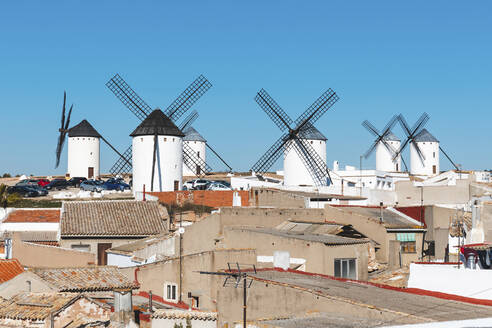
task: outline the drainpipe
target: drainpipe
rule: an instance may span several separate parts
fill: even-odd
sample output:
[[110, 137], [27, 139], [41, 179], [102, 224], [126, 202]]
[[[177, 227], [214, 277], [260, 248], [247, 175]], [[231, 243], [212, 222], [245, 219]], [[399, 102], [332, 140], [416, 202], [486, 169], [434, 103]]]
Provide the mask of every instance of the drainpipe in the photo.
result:
[[384, 222], [383, 213], [383, 202], [380, 202], [380, 222], [382, 223]]
[[146, 197], [145, 184], [143, 186], [143, 201], [146, 201]]

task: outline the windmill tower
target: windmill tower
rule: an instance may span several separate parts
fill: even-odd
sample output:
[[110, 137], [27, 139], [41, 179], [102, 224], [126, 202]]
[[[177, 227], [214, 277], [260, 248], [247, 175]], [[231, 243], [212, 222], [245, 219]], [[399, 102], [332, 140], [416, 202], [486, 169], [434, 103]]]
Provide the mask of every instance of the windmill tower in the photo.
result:
[[364, 158], [368, 158], [375, 149], [376, 151], [376, 170], [388, 172], [398, 172], [401, 168], [401, 156], [399, 155], [395, 157], [396, 152], [400, 148], [401, 140], [391, 132], [391, 130], [399, 118], [396, 114], [387, 124], [383, 129], [382, 133], [373, 125], [367, 120], [363, 121], [362, 124], [368, 131], [376, 137], [372, 145], [364, 155]]
[[265, 90], [262, 88], [254, 99], [265, 112], [282, 131], [286, 131], [267, 151], [254, 165], [251, 170], [259, 175], [267, 171], [279, 158], [284, 153], [284, 184], [307, 185], [325, 186], [331, 179], [326, 163], [326, 139], [313, 125], [339, 98], [333, 90], [329, 89], [324, 93], [302, 114], [294, 121], [287, 115], [279, 105], [275, 102]]
[[88, 179], [92, 179], [98, 177], [100, 173], [100, 140], [101, 136], [89, 122], [84, 119], [78, 124], [68, 130], [68, 167], [67, 174], [71, 177], [84, 177]]
[[[183, 138], [183, 142], [191, 149], [195, 152], [197, 156], [204, 162], [206, 162], [206, 139], [197, 131], [192, 127], [190, 126], [184, 130], [185, 137]], [[193, 169], [193, 163], [183, 166], [183, 175], [188, 176], [201, 175], [201, 168], [198, 164], [194, 166], [195, 170], [192, 171], [189, 167], [190, 165]]]
[[184, 135], [179, 129], [160, 109], [156, 109], [147, 116], [142, 122], [130, 135], [132, 139], [133, 192], [144, 191], [144, 185], [147, 191], [173, 191], [181, 189], [182, 184], [183, 150], [183, 139]]
[[[201, 75], [181, 93], [179, 97], [173, 102], [168, 107], [163, 113], [169, 122], [182, 134], [181, 130], [177, 128], [175, 124], [180, 118], [212, 85], [205, 77]], [[108, 81], [106, 85], [115, 95], [139, 120], [144, 121], [148, 118], [152, 111], [151, 107], [117, 74]], [[186, 143], [182, 143], [183, 148], [181, 152], [182, 156], [181, 162], [190, 167], [190, 171], [196, 171], [199, 166], [200, 176], [204, 175], [212, 170]], [[134, 145], [132, 144], [123, 154], [123, 158], [119, 158], [109, 171], [114, 175], [130, 172], [133, 168], [131, 163], [133, 158], [132, 150]], [[161, 186], [167, 190], [175, 190], [173, 181], [173, 189], [166, 185]], [[137, 190], [134, 183], [134, 191], [142, 191], [143, 185], [140, 185]], [[159, 186], [159, 184], [146, 185], [147, 191], [152, 186]], [[181, 188], [182, 175], [182, 170], [178, 181]], [[148, 178], [141, 181], [151, 182], [155, 180]], [[139, 158], [132, 163], [140, 163]], [[143, 176], [139, 169], [137, 175]]]
[[129, 164], [127, 159], [119, 152], [101, 135], [97, 131], [88, 121], [84, 119], [80, 123], [70, 129], [69, 127], [73, 104], [70, 108], [67, 117], [65, 117], [66, 109], [66, 92], [64, 92], [64, 97], [62, 109], [61, 126], [58, 130], [60, 134], [58, 138], [56, 150], [56, 161], [55, 168], [59, 166], [60, 159], [67, 133], [69, 137], [68, 146], [68, 164], [67, 175], [73, 177], [85, 177], [89, 179], [95, 178], [99, 176], [100, 164], [100, 140], [104, 141], [119, 157], [125, 163]]
[[[418, 133], [410, 144], [410, 158], [411, 174], [418, 175], [429, 175], [427, 176], [435, 175], [440, 173], [439, 146], [439, 142], [433, 135], [429, 133], [427, 129], [423, 129]], [[417, 149], [420, 149], [422, 156], [423, 154], [422, 160]]]
[[[298, 153], [292, 145], [288, 144], [286, 147], [286, 151], [284, 154], [284, 185], [317, 185]], [[304, 129], [301, 137], [303, 143], [310, 144], [326, 167], [326, 144], [327, 138], [317, 129], [314, 126], [310, 125]], [[291, 141], [288, 143], [292, 143], [295, 141]]]

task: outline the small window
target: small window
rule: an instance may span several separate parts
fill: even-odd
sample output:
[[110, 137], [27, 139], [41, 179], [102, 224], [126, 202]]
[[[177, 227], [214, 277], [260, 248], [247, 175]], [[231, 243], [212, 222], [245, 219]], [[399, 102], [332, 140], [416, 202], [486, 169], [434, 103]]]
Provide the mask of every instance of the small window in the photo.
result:
[[143, 138], [141, 138], [141, 142], [143, 142]]
[[172, 138], [173, 143], [175, 140], [175, 138]]
[[355, 258], [352, 258], [348, 259], [335, 259], [334, 266], [334, 273], [335, 277], [353, 279], [357, 279], [356, 268], [356, 260]]
[[434, 151], [433, 154], [433, 158], [435, 158], [436, 153]]
[[72, 249], [77, 250], [79, 251], [90, 252], [90, 245], [76, 244], [72, 244], [71, 247]]
[[177, 301], [177, 284], [171, 283], [166, 283], [165, 286], [165, 292], [164, 290], [165, 295], [165, 299], [169, 301]]
[[164, 137], [163, 140], [166, 141], [167, 141], [167, 138]]
[[397, 233], [396, 238], [396, 239], [400, 241], [401, 252], [404, 253], [416, 253], [416, 244], [415, 233]]

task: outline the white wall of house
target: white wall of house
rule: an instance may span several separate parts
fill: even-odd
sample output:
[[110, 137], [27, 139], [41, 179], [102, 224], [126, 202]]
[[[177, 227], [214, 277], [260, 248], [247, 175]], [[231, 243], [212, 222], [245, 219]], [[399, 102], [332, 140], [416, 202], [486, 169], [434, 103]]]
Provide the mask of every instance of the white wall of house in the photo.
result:
[[107, 256], [107, 265], [111, 266], [124, 267], [129, 267], [136, 266], [136, 263], [131, 260], [131, 256], [124, 255], [120, 254], [110, 253], [108, 251]]
[[0, 231], [58, 231], [59, 227], [59, 223], [57, 222], [44, 223], [34, 222], [10, 222], [6, 223], [0, 223]]

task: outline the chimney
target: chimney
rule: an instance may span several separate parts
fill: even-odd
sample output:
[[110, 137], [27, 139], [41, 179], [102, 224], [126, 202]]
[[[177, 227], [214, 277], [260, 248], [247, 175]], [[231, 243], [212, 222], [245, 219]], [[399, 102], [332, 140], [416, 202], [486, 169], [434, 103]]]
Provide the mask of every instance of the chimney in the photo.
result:
[[113, 289], [114, 301], [114, 312], [112, 316], [112, 321], [115, 321], [124, 324], [126, 327], [134, 325], [134, 315], [132, 301], [132, 289]]

